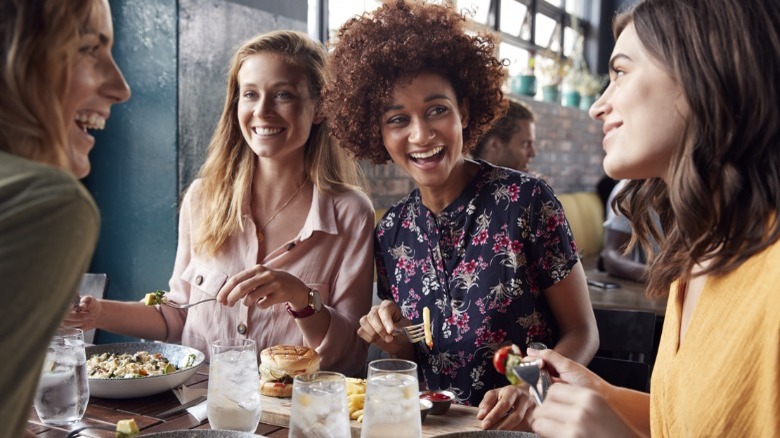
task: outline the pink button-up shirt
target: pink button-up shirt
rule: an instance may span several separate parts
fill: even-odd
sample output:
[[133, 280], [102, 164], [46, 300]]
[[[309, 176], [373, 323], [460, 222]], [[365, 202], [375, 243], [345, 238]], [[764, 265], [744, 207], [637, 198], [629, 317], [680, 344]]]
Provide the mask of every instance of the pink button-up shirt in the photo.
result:
[[[331, 323], [321, 345], [307, 345], [317, 351], [321, 358], [321, 368], [353, 375], [363, 370], [368, 346], [357, 334], [360, 317], [368, 313], [372, 301], [373, 239], [374, 210], [367, 196], [354, 190], [336, 194], [322, 193], [314, 188], [311, 207], [304, 225], [294, 240], [269, 253], [260, 264], [270, 269], [285, 271], [297, 277], [309, 287], [320, 292], [324, 306], [330, 311]], [[276, 344], [306, 345], [303, 335], [283, 303], [267, 309], [246, 306], [240, 301], [232, 308], [213, 303], [204, 304], [185, 310], [159, 306], [168, 327], [168, 342], [178, 342], [199, 349], [208, 355], [210, 342], [222, 338], [250, 338], [257, 342], [258, 351]], [[215, 297], [227, 279], [256, 264], [258, 249], [255, 224], [247, 210], [244, 216], [244, 230], [229, 239], [216, 257], [194, 253], [192, 231], [200, 214], [193, 199], [199, 195], [200, 181], [196, 180], [185, 195], [180, 213], [178, 249], [168, 297], [171, 301], [179, 303], [195, 302]]]

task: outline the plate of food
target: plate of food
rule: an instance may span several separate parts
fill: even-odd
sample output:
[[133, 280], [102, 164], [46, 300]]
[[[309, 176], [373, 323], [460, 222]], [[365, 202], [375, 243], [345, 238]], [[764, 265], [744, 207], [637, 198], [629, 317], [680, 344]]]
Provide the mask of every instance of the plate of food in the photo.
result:
[[191, 378], [205, 359], [204, 353], [196, 349], [179, 345], [155, 342], [132, 342], [97, 345], [86, 348], [88, 381], [91, 396], [118, 399], [142, 397], [160, 393], [178, 387]]

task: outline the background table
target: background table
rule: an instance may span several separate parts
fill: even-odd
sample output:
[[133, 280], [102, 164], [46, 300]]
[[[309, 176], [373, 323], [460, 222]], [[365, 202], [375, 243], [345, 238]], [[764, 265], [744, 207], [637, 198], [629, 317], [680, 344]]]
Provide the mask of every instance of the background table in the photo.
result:
[[606, 289], [588, 285], [592, 308], [624, 310], [630, 310], [649, 311], [654, 313], [658, 316], [664, 316], [667, 302], [666, 297], [656, 298], [649, 298], [646, 294], [645, 284], [615, 277], [605, 272], [600, 271], [596, 268], [597, 258], [584, 258], [582, 262], [587, 278], [593, 280], [617, 283], [621, 287], [613, 289]]

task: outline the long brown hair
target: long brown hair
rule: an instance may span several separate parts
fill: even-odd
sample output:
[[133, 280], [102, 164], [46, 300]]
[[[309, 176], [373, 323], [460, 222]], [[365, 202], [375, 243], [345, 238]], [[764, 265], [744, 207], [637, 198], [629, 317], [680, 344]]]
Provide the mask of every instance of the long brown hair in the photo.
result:
[[[308, 80], [312, 99], [318, 101], [324, 82], [325, 49], [322, 45], [312, 40], [304, 33], [292, 31], [275, 31], [259, 35], [245, 42], [231, 59], [227, 82], [227, 91], [223, 112], [209, 146], [206, 160], [198, 175], [202, 180], [202, 191], [199, 201], [204, 213], [197, 227], [195, 250], [215, 254], [230, 236], [243, 229], [242, 206], [251, 192], [251, 181], [256, 171], [257, 157], [244, 140], [237, 118], [237, 101], [239, 96], [238, 73], [247, 57], [263, 52], [279, 54], [304, 71]], [[328, 134], [327, 121], [313, 125], [304, 150], [304, 171], [319, 191], [336, 192], [348, 189], [359, 189], [362, 179], [356, 162], [348, 158]]]
[[682, 144], [673, 152], [667, 185], [657, 179], [634, 181], [617, 197], [617, 206], [634, 224], [638, 240], [647, 251], [652, 251], [649, 239], [654, 230], [649, 208], [655, 208], [661, 215], [666, 237], [659, 253], [653, 260], [648, 281], [648, 294], [664, 295], [675, 278], [687, 282], [695, 265], [705, 261], [710, 263], [700, 274], [720, 275], [734, 270], [750, 257], [777, 241], [780, 236], [780, 136], [778, 103], [780, 99], [780, 2], [764, 0], [644, 0], [617, 17], [613, 27], [616, 38], [632, 22], [642, 44], [656, 60], [661, 61], [680, 85], [690, 108]]
[[65, 169], [69, 166], [67, 151], [67, 124], [74, 121], [64, 120], [63, 103], [70, 80], [73, 60], [78, 53], [80, 37], [99, 4], [98, 0], [76, 1], [46, 0], [4, 0], [0, 5], [0, 50], [2, 54], [2, 71], [0, 75], [0, 150]]

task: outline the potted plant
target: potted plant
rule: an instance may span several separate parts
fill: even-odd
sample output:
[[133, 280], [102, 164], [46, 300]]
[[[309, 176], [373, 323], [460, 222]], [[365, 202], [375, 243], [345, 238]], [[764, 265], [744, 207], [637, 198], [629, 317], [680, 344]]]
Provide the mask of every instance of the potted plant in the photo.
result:
[[511, 91], [516, 94], [533, 97], [537, 92], [537, 82], [534, 69], [535, 67], [535, 57], [532, 52], [529, 56], [526, 68], [523, 73], [512, 78]]
[[580, 108], [587, 111], [593, 104], [601, 92], [608, 81], [608, 76], [595, 74], [585, 71], [584, 73], [575, 86], [581, 95]]
[[560, 87], [571, 66], [571, 61], [565, 58], [559, 53], [550, 51], [546, 51], [542, 56], [540, 61], [535, 64], [542, 82], [543, 100], [547, 102], [560, 102]]
[[588, 73], [587, 71], [580, 69], [571, 69], [565, 77], [562, 84], [563, 102], [563, 106], [579, 108], [581, 97], [579, 85], [583, 82], [585, 77]]

